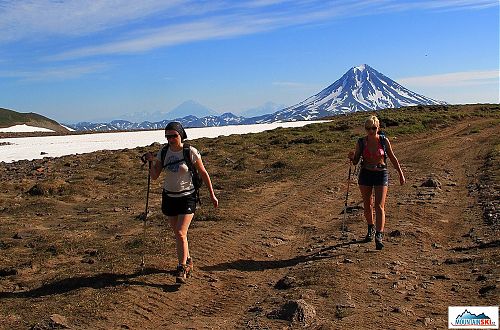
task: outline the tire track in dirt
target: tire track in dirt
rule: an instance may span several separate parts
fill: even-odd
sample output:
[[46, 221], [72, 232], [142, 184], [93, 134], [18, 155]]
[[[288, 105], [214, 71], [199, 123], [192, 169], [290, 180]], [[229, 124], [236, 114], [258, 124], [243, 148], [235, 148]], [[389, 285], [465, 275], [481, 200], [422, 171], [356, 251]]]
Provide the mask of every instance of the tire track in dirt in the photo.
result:
[[[186, 301], [201, 301], [208, 296], [214, 296], [213, 302], [204, 305], [205, 313], [211, 318], [216, 315], [223, 316], [226, 320], [239, 314], [242, 308], [242, 291], [250, 298], [249, 303], [255, 300], [256, 292], [248, 292], [248, 289], [263, 283], [277, 282], [283, 270], [268, 270], [245, 272], [246, 263], [237, 260], [258, 260], [260, 256], [265, 257], [269, 249], [262, 244], [262, 236], [269, 237], [282, 237], [289, 236], [294, 237], [296, 229], [295, 222], [289, 222], [290, 218], [297, 217], [297, 211], [289, 207], [290, 202], [283, 195], [298, 197], [304, 200], [304, 204], [314, 209], [318, 199], [315, 195], [315, 188], [308, 183], [317, 181], [318, 177], [323, 177], [332, 169], [326, 168], [313, 174], [299, 185], [295, 185], [291, 182], [273, 184], [263, 188], [259, 195], [258, 202], [240, 206], [239, 210], [244, 210], [239, 217], [244, 224], [249, 224], [253, 228], [251, 236], [236, 223], [229, 223], [221, 224], [224, 229], [211, 228], [210, 232], [217, 232], [215, 236], [211, 235], [210, 239], [197, 240], [198, 233], [192, 235], [191, 246], [197, 267], [205, 265], [216, 265], [222, 262], [230, 262], [236, 269], [228, 269], [224, 271], [212, 271], [195, 273], [195, 278], [190, 281], [199, 281], [203, 279], [208, 279], [208, 286], [205, 282], [193, 284], [196, 288], [191, 288], [191, 282], [176, 293], [154, 290], [160, 301], [172, 299], [182, 301], [182, 308], [186, 315], [196, 315], [196, 306], [190, 306]], [[180, 306], [158, 307], [147, 305], [147, 310], [138, 305], [135, 301], [141, 301], [147, 289], [141, 286], [132, 291], [124, 290], [119, 294], [122, 301], [121, 313], [127, 316], [127, 325], [142, 324], [144, 316], [148, 322], [147, 327], [153, 328], [155, 324], [166, 323], [179, 319], [177, 315], [165, 315], [167, 310], [176, 310]], [[286, 252], [295, 251], [290, 246], [302, 245], [302, 243], [292, 243], [289, 239], [281, 246], [287, 246]], [[102, 328], [120, 326], [116, 323], [110, 324], [105, 322]], [[258, 263], [250, 263], [249, 268], [260, 267]], [[301, 212], [300, 217], [306, 218], [308, 212]], [[196, 317], [199, 322], [206, 322], [203, 317]], [[220, 255], [225, 256], [224, 260], [220, 260]], [[109, 321], [113, 317], [106, 317]], [[192, 322], [187, 320], [186, 325]], [[110, 311], [111, 315], [116, 312]]]
[[95, 320], [91, 320], [91, 323], [87, 324], [88, 328], [92, 328], [97, 327], [102, 329], [121, 328], [139, 329], [140, 328], [158, 328], [163, 320], [162, 313], [174, 311], [178, 308], [178, 304], [166, 297], [165, 293], [157, 288], [161, 285], [156, 284], [150, 287], [148, 282], [144, 285], [138, 284], [127, 286], [126, 290], [121, 290], [118, 300], [111, 309], [107, 311], [104, 322], [95, 322]]
[[[97, 313], [96, 317], [83, 321], [83, 328], [137, 328], [152, 329], [165, 327], [172, 328], [208, 328], [219, 329], [244, 328], [250, 317], [245, 314], [250, 308], [276, 294], [272, 286], [293, 268], [300, 268], [308, 258], [298, 258], [314, 254], [339, 242], [338, 237], [341, 219], [338, 215], [343, 208], [348, 169], [347, 161], [324, 166], [293, 181], [274, 182], [250, 192], [240, 202], [222, 206], [220, 212], [235, 214], [235, 218], [224, 222], [216, 222], [190, 230], [190, 242], [196, 269], [194, 276], [187, 285], [177, 289], [173, 284], [173, 277], [165, 271], [136, 276], [111, 290], [103, 291], [110, 296], [104, 300], [118, 302], [103, 305], [112, 307]], [[423, 215], [417, 208], [408, 208], [397, 203], [405, 198], [415, 198], [412, 187], [397, 187], [392, 177], [388, 201], [388, 227], [415, 232], [415, 242], [406, 237], [397, 242], [409, 256], [399, 256], [397, 247], [388, 247], [383, 254], [366, 253], [374, 247], [355, 246], [351, 249], [329, 251], [332, 258], [363, 259], [359, 264], [340, 267], [332, 286], [346, 288], [360, 310], [373, 311], [368, 302], [375, 298], [366, 291], [366, 277], [353, 278], [352, 274], [362, 274], [378, 269], [380, 273], [388, 272], [386, 263], [400, 259], [408, 271], [429, 273], [437, 268], [431, 262], [435, 255], [429, 249], [429, 238], [437, 229], [449, 234], [457, 223], [449, 222], [437, 226], [430, 221], [419, 232], [412, 229]], [[414, 183], [422, 167], [413, 157], [428, 158], [432, 155], [424, 147], [436, 142], [446, 146], [439, 162], [427, 169], [441, 173], [444, 165], [463, 147], [464, 139], [453, 138], [468, 128], [465, 123], [437, 132], [429, 133], [411, 140], [393, 142], [393, 147], [404, 166], [408, 166], [414, 176], [409, 180]], [[447, 202], [464, 198], [465, 189], [454, 188], [451, 192], [442, 193], [443, 202], [424, 212], [424, 217], [436, 218], [451, 210], [456, 217], [464, 210], [460, 205], [447, 206]], [[365, 226], [361, 213], [347, 218], [352, 231], [362, 235]], [[428, 298], [444, 289], [441, 282], [426, 290], [429, 296], [412, 298], [414, 303], [425, 304]], [[391, 299], [386, 292], [394, 292], [389, 283], [378, 284], [385, 290], [379, 294], [380, 300]], [[350, 201], [360, 199], [355, 181], [351, 186]], [[168, 247], [163, 256], [171, 265], [175, 252]], [[453, 173], [462, 186], [466, 180], [460, 173]], [[314, 236], [325, 242], [316, 247]], [[412, 254], [418, 256], [418, 264], [411, 259]], [[462, 158], [471, 162], [472, 154]], [[304, 230], [303, 226], [310, 226], [315, 230]], [[441, 243], [439, 235], [431, 238]], [[308, 247], [312, 249], [311, 253], [302, 252]], [[164, 268], [164, 262], [156, 268]], [[157, 231], [149, 235], [160, 235]], [[415, 314], [423, 315], [417, 309]], [[329, 190], [330, 186], [339, 189]], [[439, 302], [444, 303], [448, 296]]]
[[[223, 249], [229, 260], [241, 256], [239, 249], [242, 234], [233, 224], [229, 224], [229, 228], [226, 224], [225, 229], [221, 231], [215, 231], [219, 233], [209, 240], [204, 240], [200, 242], [192, 241], [193, 251], [207, 251], [208, 255], [202, 253], [197, 253], [195, 261], [197, 266], [211, 261], [210, 254], [220, 255], [225, 253], [219, 250]], [[137, 294], [128, 290], [120, 293], [121, 298], [128, 302], [124, 306], [125, 311], [121, 313], [129, 316], [128, 323], [133, 324], [140, 321], [130, 315], [134, 315], [138, 316], [143, 314], [137, 312], [135, 301], [140, 301], [145, 292], [142, 287], [136, 288]], [[225, 314], [230, 311], [229, 305], [235, 305], [228, 301], [227, 293], [235, 290], [221, 289], [217, 290], [221, 292], [223, 304], [216, 300], [206, 308], [206, 314], [212, 315], [223, 310]], [[178, 299], [185, 302], [189, 297], [189, 300], [196, 301], [200, 298], [211, 295], [210, 290], [206, 286], [196, 287], [196, 292], [190, 292], [187, 297], [181, 292], [175, 292], [179, 296], [172, 299]], [[170, 321], [164, 317], [165, 308], [148, 308], [148, 326], [161, 322]], [[169, 299], [170, 293], [160, 293], [160, 300]], [[242, 215], [243, 221], [255, 221], [256, 218], [250, 219], [249, 215]], [[183, 303], [183, 309], [188, 311], [193, 310], [193, 307]], [[217, 276], [217, 283], [224, 282], [224, 276]], [[110, 324], [104, 324], [102, 328], [106, 328]], [[232, 295], [237, 295], [237, 291]], [[111, 326], [117, 326], [116, 323]], [[185, 289], [190, 290], [190, 288]]]
[[[308, 219], [311, 208], [315, 209], [317, 204], [322, 204], [322, 197], [318, 196], [317, 186], [309, 184], [319, 179], [326, 180], [332, 168], [326, 167], [311, 174], [297, 185], [292, 182], [283, 182], [265, 187], [256, 199], [258, 203], [244, 206], [241, 216], [246, 222], [250, 222], [254, 228], [258, 228], [252, 236], [239, 234], [234, 236], [232, 241], [225, 241], [224, 250], [241, 251], [241, 237], [251, 242], [251, 248], [243, 253], [234, 254], [230, 256], [241, 260], [241, 254], [245, 255], [249, 262], [246, 270], [243, 262], [233, 265], [237, 270], [226, 270], [225, 273], [229, 274], [243, 272], [240, 286], [243, 290], [255, 285], [275, 283], [287, 270], [279, 266], [280, 260], [289, 260], [296, 256], [297, 247], [302, 247], [305, 243], [299, 237], [296, 218]], [[240, 305], [238, 311], [246, 310], [251, 307], [253, 302], [261, 300], [265, 294], [261, 292], [247, 293], [246, 297], [237, 289], [234, 294], [229, 296], [225, 302], [223, 310], [227, 312], [229, 306]], [[262, 260], [271, 249], [263, 245], [263, 240], [270, 237], [293, 237], [279, 245], [271, 246], [274, 254], [267, 260]], [[298, 210], [290, 207], [290, 200], [282, 196], [286, 194], [301, 202], [307, 208]], [[232, 316], [236, 322], [241, 322], [241, 317]], [[246, 307], [241, 306], [242, 301], [248, 301]], [[232, 315], [225, 313], [227, 318]], [[211, 260], [217, 262], [221, 260]]]
[[[408, 324], [408, 314], [415, 320], [422, 320], [410, 326], [416, 328], [428, 328], [429, 323], [446, 324], [446, 310], [448, 305], [470, 305], [475, 299], [471, 299], [469, 294], [457, 294], [457, 283], [464, 282], [462, 290], [472, 290], [470, 265], [464, 264], [451, 271], [449, 266], [442, 265], [443, 261], [455, 255], [448, 249], [462, 241], [462, 233], [466, 231], [467, 226], [482, 225], [482, 217], [471, 217], [463, 214], [470, 199], [467, 194], [467, 173], [474, 173], [486, 151], [476, 148], [486, 141], [491, 143], [495, 128], [484, 129], [478, 142], [461, 135], [469, 125], [465, 123], [424, 137], [394, 144], [396, 154], [404, 166], [410, 165], [413, 171], [407, 174], [408, 184], [403, 187], [390, 187], [387, 205], [388, 214], [386, 231], [398, 229], [402, 234], [401, 238], [389, 239], [383, 254], [375, 253], [372, 258], [366, 259], [356, 253], [351, 255], [364, 259], [359, 263], [353, 263], [349, 272], [340, 274], [337, 278], [341, 287], [346, 288], [354, 299], [358, 310], [365, 311], [365, 318], [371, 318], [373, 327], [398, 327], [402, 324]], [[448, 187], [444, 184], [441, 190], [429, 200], [414, 206], [406, 205], [407, 199], [416, 199], [420, 184], [427, 176], [437, 176], [442, 180], [457, 183]], [[391, 318], [380, 320], [371, 317], [381, 313], [376, 309], [405, 311], [404, 315], [391, 314]], [[375, 281], [366, 277], [354, 278], [348, 274], [364, 274], [372, 272]], [[338, 321], [334, 327], [341, 329], [348, 329], [352, 326]], [[434, 143], [440, 144], [436, 148], [439, 152], [436, 160], [436, 151], [430, 147]], [[433, 319], [429, 318], [429, 310], [433, 306]], [[449, 167], [460, 165], [450, 172]], [[474, 150], [474, 152], [464, 152], [464, 150]], [[369, 301], [379, 301], [371, 305]], [[484, 121], [476, 120], [479, 125]]]
[[[398, 255], [397, 251], [387, 253], [385, 250], [385, 255], [381, 255], [381, 259], [373, 263], [368, 263], [368, 267], [362, 267], [360, 271], [365, 272], [370, 269], [377, 269], [375, 268], [387, 269], [387, 263], [392, 267], [400, 267], [391, 264], [393, 259], [397, 260], [403, 257], [403, 267], [409, 268], [410, 275], [414, 272], [432, 271], [434, 259], [428, 257], [435, 253], [427, 250], [430, 244], [428, 240], [424, 239], [418, 239], [419, 243], [416, 247], [411, 244], [407, 247], [415, 252], [409, 252], [409, 256], [422, 254], [424, 252], [424, 257], [420, 257], [420, 262], [409, 260], [405, 257]], [[455, 145], [449, 147], [449, 153], [453, 153], [455, 149], [462, 146], [462, 142], [454, 140], [454, 136], [463, 131], [466, 125], [455, 127], [439, 132], [437, 136], [433, 134], [427, 135], [418, 142], [409, 141], [399, 147], [407, 149], [400, 152], [396, 152], [400, 158], [404, 163], [407, 159], [411, 159], [415, 154], [412, 150], [406, 148], [420, 144], [424, 145], [429, 144], [433, 141], [444, 141], [443, 144], [450, 144], [447, 139], [451, 139], [455, 141]], [[409, 217], [409, 213], [414, 211], [400, 207], [397, 203], [399, 199], [397, 195], [402, 192], [404, 193], [410, 187], [404, 188], [399, 188], [392, 192], [393, 195], [389, 199], [388, 207], [392, 209], [390, 216], [388, 221], [400, 220], [409, 218], [411, 222], [418, 223], [422, 213], [417, 209], [415, 215]], [[452, 194], [446, 194], [444, 202], [439, 203], [439, 205], [431, 205], [435, 210], [427, 210], [426, 213], [432, 217], [432, 214], [439, 215], [445, 214], [450, 211], [445, 201], [454, 200], [458, 197], [463, 198], [465, 194], [463, 188], [452, 190]], [[304, 193], [296, 195], [300, 197], [309, 196], [304, 199], [305, 203], [309, 203], [310, 208], [316, 208], [316, 199], [320, 200], [326, 197], [324, 193], [316, 198], [311, 198], [312, 195], [305, 185], [300, 183], [294, 187]], [[349, 288], [353, 280], [350, 272], [346, 274], [340, 274], [338, 287]], [[318, 185], [325, 182], [321, 178], [328, 178], [327, 174], [332, 170], [324, 166], [318, 173], [318, 175], [312, 177]], [[428, 223], [430, 230], [427, 231], [423, 225], [423, 230], [417, 230], [417, 236], [427, 236], [436, 230], [436, 226]], [[348, 258], [354, 258], [359, 257], [360, 248], [354, 248], [354, 251], [340, 252], [337, 255], [344, 255]], [[361, 215], [358, 216], [355, 232], [362, 233], [365, 225]], [[322, 214], [318, 217], [318, 221], [312, 223], [318, 226], [320, 221], [328, 222], [329, 212], [321, 212]], [[338, 199], [332, 203], [333, 209], [341, 209], [343, 203]], [[449, 232], [449, 229], [437, 226], [437, 233], [445, 232]], [[459, 207], [453, 211], [452, 217], [461, 213], [462, 209]], [[358, 286], [362, 288], [366, 280], [362, 279], [361, 282], [357, 281]], [[388, 227], [397, 228], [397, 224], [394, 223]], [[336, 166], [333, 170], [340, 170], [341, 166]], [[447, 228], [453, 228], [454, 224], [450, 223]], [[393, 292], [389, 287], [386, 292]], [[385, 299], [389, 300], [392, 298], [388, 296]], [[347, 169], [340, 171], [347, 173]], [[363, 306], [362, 299], [359, 305]], [[461, 183], [461, 188], [466, 185]], [[357, 297], [356, 293], [351, 296]], [[358, 271], [353, 271], [353, 273], [358, 273]], [[411, 228], [415, 226], [410, 224]], [[411, 288], [412, 284], [407, 287]], [[286, 215], [291, 214], [285, 212]], [[398, 211], [394, 212], [395, 208]], [[362, 246], [361, 250], [365, 249]], [[304, 216], [307, 217], [306, 213]], [[326, 235], [328, 240], [328, 235]], [[275, 279], [279, 277], [278, 275]]]

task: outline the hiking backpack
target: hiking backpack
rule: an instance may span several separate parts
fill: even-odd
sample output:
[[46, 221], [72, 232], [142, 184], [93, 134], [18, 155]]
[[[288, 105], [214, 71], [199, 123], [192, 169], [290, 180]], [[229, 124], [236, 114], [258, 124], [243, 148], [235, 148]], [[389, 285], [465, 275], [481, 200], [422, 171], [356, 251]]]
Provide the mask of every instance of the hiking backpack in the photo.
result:
[[[386, 142], [386, 138], [385, 134], [379, 133], [380, 141], [381, 144], [383, 148], [384, 154], [384, 163], [387, 164], [387, 155]], [[360, 157], [362, 157], [364, 148], [365, 146], [365, 142], [364, 144], [365, 139], [366, 138], [362, 137], [358, 139], [358, 143], [360, 148]]]
[[191, 160], [190, 151], [190, 145], [186, 143], [183, 144], [183, 158], [177, 161], [172, 163], [164, 164], [164, 162], [169, 146], [168, 142], [162, 147], [161, 152], [161, 159], [162, 169], [169, 165], [182, 162], [183, 161], [185, 162], [192, 177], [192, 182], [195, 190], [195, 194], [197, 202], [201, 205], [201, 200], [199, 194], [199, 190], [202, 185], [203, 181], [201, 176]]

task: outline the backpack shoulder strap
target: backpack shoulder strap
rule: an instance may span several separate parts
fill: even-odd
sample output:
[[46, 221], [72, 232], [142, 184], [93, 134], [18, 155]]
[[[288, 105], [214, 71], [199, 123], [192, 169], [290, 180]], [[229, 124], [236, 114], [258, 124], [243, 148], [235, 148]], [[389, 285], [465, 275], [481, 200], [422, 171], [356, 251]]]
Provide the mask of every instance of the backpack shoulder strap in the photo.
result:
[[168, 142], [167, 144], [164, 145], [161, 150], [160, 158], [161, 162], [163, 168], [164, 166], [164, 162], [169, 146]]
[[359, 139], [358, 137], [358, 143], [361, 154], [362, 154], [364, 147], [365, 143], [364, 139], [365, 139], [364, 137], [360, 137]]
[[363, 151], [365, 143], [364, 142], [364, 137], [359, 137], [357, 143], [359, 151], [359, 157], [354, 159], [354, 164], [356, 164], [360, 161], [363, 162]]
[[386, 162], [387, 156], [387, 150], [386, 146], [387, 144], [387, 140], [385, 134], [379, 134], [380, 138], [380, 142], [383, 148], [384, 152], [384, 162]]
[[186, 164], [191, 172], [193, 172], [193, 166], [191, 158], [191, 154], [190, 145], [186, 143], [184, 143], [183, 146], [183, 157]]
[[184, 142], [183, 149], [183, 157], [186, 164], [188, 168], [192, 175], [193, 180], [193, 184], [195, 188], [195, 193], [197, 204], [198, 202], [201, 206], [201, 200], [199, 190], [201, 183], [197, 183], [196, 180], [201, 180], [197, 171], [192, 162], [191, 157], [191, 149], [189, 144], [185, 143]]
[[384, 148], [385, 148], [386, 142], [386, 138], [385, 134], [379, 134], [380, 140], [381, 143]]

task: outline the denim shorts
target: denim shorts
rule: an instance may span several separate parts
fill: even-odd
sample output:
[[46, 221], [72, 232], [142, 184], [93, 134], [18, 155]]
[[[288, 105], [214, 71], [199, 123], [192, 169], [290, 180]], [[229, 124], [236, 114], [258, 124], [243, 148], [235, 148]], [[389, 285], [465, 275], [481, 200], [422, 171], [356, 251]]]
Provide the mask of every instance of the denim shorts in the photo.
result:
[[195, 213], [196, 207], [196, 196], [194, 192], [189, 195], [178, 197], [172, 197], [168, 196], [165, 190], [163, 190], [162, 195], [162, 211], [164, 215], [169, 216], [176, 216], [182, 214], [191, 214]]
[[373, 171], [363, 168], [362, 168], [359, 174], [358, 183], [359, 185], [368, 186], [388, 186], [388, 172], [387, 170], [377, 171]]

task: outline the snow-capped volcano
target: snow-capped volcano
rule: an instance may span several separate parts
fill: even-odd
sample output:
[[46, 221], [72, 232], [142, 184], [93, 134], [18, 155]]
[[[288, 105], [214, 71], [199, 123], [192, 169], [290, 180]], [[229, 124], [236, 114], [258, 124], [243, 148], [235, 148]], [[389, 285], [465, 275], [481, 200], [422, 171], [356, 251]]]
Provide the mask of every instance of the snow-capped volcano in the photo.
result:
[[[201, 127], [245, 124], [268, 123], [279, 121], [288, 121], [311, 120], [334, 115], [358, 111], [369, 111], [407, 106], [424, 105], [433, 105], [446, 104], [446, 102], [438, 101], [412, 92], [364, 63], [349, 70], [338, 80], [317, 94], [295, 105], [270, 114], [247, 118], [227, 113], [220, 115], [210, 115], [200, 118], [194, 115], [189, 115], [175, 120], [182, 122], [185, 127]], [[154, 122], [146, 121], [139, 123], [115, 120], [108, 123], [93, 123], [83, 122], [69, 126], [76, 130], [91, 130], [96, 131], [119, 130], [156, 129], [165, 127], [169, 120]], [[193, 105], [194, 102], [187, 102], [183, 105]]]
[[363, 65], [352, 68], [348, 71], [339, 79], [316, 95], [310, 97], [302, 102], [279, 111], [267, 116], [262, 122], [270, 122], [278, 120], [308, 120], [322, 117], [351, 112], [376, 110], [388, 108], [396, 108], [405, 106], [446, 104], [446, 102], [438, 101], [413, 92], [404, 87], [364, 63]]

